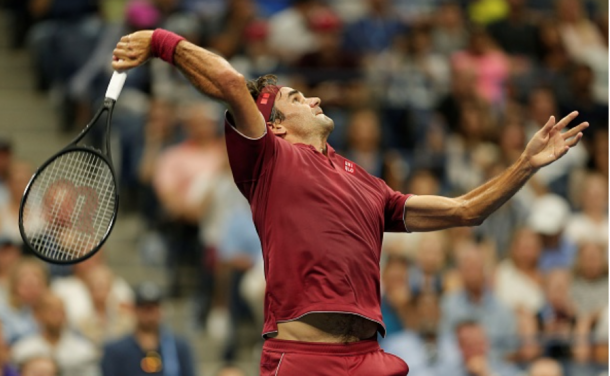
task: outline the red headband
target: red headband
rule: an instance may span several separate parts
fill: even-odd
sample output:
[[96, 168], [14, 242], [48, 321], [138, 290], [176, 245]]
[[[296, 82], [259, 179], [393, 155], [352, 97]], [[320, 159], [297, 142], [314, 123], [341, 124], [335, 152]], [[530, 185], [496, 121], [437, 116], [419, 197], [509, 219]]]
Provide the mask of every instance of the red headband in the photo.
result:
[[283, 86], [268, 85], [264, 87], [262, 91], [259, 95], [256, 101], [257, 107], [264, 117], [265, 121], [267, 122], [269, 121], [276, 97], [280, 90]]

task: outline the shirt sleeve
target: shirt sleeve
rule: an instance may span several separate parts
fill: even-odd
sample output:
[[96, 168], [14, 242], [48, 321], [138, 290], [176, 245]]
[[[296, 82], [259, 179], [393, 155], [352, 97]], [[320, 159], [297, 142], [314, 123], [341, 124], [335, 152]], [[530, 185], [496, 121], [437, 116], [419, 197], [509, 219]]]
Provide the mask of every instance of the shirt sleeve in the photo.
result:
[[[233, 176], [235, 182], [242, 194], [250, 201], [259, 179], [268, 169], [274, 157], [277, 144], [276, 136], [266, 129], [265, 134], [258, 138], [251, 138], [244, 135], [232, 124], [230, 114], [227, 112], [225, 123], [225, 137], [229, 161]], [[255, 121], [263, 121], [262, 116]]]
[[409, 194], [404, 194], [393, 190], [384, 182], [380, 179], [386, 192], [385, 219], [385, 225], [384, 232], [411, 232], [406, 228], [405, 217], [405, 202], [413, 195]]

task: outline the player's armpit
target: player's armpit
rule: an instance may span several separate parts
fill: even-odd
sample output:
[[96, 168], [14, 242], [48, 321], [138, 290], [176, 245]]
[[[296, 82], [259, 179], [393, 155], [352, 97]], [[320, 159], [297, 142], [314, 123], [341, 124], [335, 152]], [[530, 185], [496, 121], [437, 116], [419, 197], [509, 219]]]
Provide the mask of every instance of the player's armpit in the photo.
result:
[[405, 203], [405, 223], [410, 232], [420, 232], [441, 230], [452, 227], [465, 226], [472, 226], [480, 224], [478, 219], [473, 216], [468, 215], [469, 211], [464, 202], [458, 198], [449, 198], [440, 196], [426, 195], [411, 196]]

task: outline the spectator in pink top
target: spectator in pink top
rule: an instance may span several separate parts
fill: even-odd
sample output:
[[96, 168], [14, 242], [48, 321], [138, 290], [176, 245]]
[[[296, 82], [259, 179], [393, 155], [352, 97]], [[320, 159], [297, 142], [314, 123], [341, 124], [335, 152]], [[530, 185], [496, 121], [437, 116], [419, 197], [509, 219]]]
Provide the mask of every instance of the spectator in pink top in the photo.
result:
[[472, 30], [467, 48], [452, 55], [451, 61], [453, 68], [457, 71], [470, 71], [475, 73], [476, 86], [479, 94], [492, 105], [498, 105], [502, 104], [503, 100], [504, 85], [509, 77], [509, 62], [505, 54], [496, 47], [491, 38], [483, 28], [477, 28]]

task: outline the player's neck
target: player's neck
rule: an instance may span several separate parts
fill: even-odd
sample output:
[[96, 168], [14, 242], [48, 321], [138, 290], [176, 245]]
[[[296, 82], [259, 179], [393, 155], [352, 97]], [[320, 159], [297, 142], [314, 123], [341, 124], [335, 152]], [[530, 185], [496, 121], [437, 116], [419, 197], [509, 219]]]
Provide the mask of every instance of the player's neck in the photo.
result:
[[285, 140], [296, 145], [296, 143], [303, 144], [313, 146], [317, 151], [327, 155], [327, 136], [314, 135], [307, 137], [299, 137], [288, 135]]

